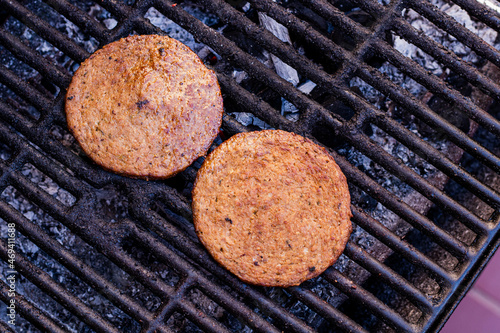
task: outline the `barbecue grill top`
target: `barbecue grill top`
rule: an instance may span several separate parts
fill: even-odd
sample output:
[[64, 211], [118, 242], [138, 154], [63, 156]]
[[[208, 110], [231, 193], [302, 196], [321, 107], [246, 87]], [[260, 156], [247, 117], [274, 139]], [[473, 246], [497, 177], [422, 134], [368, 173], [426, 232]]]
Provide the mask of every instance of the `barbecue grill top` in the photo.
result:
[[[498, 245], [500, 195], [498, 191], [500, 123], [496, 106], [500, 93], [497, 77], [500, 55], [494, 46], [494, 35], [500, 31], [500, 15], [495, 9], [467, 0], [444, 3], [412, 0], [387, 2], [371, 0], [232, 1], [212, 0], [176, 3], [165, 0], [139, 0], [134, 3], [106, 0], [97, 3], [59, 0], [30, 1], [0, 0], [0, 82], [2, 86], [0, 105], [0, 197], [2, 277], [0, 300], [10, 305], [8, 228], [15, 228], [16, 329], [35, 327], [43, 331], [90, 330], [107, 332], [236, 331], [429, 331], [438, 330]], [[261, 288], [245, 285], [212, 261], [195, 236], [191, 223], [190, 192], [200, 160], [172, 180], [152, 182], [125, 178], [103, 171], [84, 156], [67, 131], [63, 109], [65, 91], [75, 69], [95, 48], [133, 33], [140, 34], [163, 33], [180, 36], [216, 71], [224, 95], [225, 111], [221, 133], [214, 145], [236, 133], [270, 126], [302, 134], [325, 146], [347, 176], [352, 195], [355, 232], [339, 262], [317, 278], [293, 289]], [[259, 23], [268, 16], [285, 26], [291, 40], [284, 43]], [[280, 60], [295, 70], [298, 81], [282, 79], [275, 69]], [[0, 324], [7, 331], [7, 316]]]

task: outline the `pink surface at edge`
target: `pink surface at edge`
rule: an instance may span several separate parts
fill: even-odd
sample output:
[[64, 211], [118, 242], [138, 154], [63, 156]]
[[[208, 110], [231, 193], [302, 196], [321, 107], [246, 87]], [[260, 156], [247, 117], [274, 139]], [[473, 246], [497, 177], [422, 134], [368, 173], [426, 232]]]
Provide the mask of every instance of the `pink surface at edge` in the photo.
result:
[[467, 333], [471, 332], [478, 333], [496, 333], [500, 332], [500, 252], [497, 252], [492, 258], [471, 289], [468, 293], [462, 300], [444, 326], [440, 333]]
[[[491, 259], [484, 270], [479, 277], [474, 285], [474, 288], [479, 288], [482, 292], [486, 293], [495, 299], [500, 303], [500, 252], [497, 252]], [[500, 327], [499, 330], [500, 333]]]

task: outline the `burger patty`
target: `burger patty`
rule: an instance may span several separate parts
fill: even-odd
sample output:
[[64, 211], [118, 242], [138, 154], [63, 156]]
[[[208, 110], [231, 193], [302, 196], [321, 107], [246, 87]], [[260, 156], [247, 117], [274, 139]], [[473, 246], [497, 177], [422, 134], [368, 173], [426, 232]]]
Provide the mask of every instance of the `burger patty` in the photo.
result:
[[123, 175], [142, 178], [168, 178], [183, 170], [199, 157], [205, 155], [212, 142], [218, 133], [222, 118], [223, 103], [216, 75], [203, 64], [196, 54], [183, 44], [165, 35], [130, 36], [104, 46], [84, 61], [75, 73], [67, 92], [65, 109], [69, 128], [86, 154], [104, 168]]
[[336, 261], [345, 247], [352, 229], [351, 225], [350, 196], [345, 176], [331, 156], [321, 147], [302, 136], [279, 130], [269, 130], [238, 134], [223, 143], [207, 157], [198, 173], [193, 190], [193, 219], [198, 236], [215, 260], [246, 282], [259, 285], [284, 287], [297, 285], [306, 280], [317, 276]]

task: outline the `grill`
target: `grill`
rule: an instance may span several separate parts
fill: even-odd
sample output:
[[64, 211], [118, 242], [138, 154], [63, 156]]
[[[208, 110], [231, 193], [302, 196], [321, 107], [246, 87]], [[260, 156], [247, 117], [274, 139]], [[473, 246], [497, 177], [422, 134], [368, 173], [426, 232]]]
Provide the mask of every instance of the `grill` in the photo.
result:
[[[500, 14], [496, 9], [471, 0], [455, 0], [444, 3], [416, 0], [316, 0], [182, 1], [178, 3], [166, 0], [32, 1], [0, 0], [0, 142], [1, 292], [0, 325], [3, 331], [98, 332], [241, 332], [384, 331], [411, 332], [438, 331], [499, 245], [499, 150], [500, 127], [498, 107], [500, 52], [446, 9], [457, 8], [492, 33], [500, 32]], [[65, 91], [78, 64], [98, 47], [131, 34], [181, 34], [189, 37], [196, 52], [216, 71], [224, 97], [225, 109], [222, 130], [214, 146], [233, 134], [269, 126], [301, 134], [326, 147], [347, 176], [353, 199], [352, 210], [355, 230], [340, 260], [319, 277], [293, 288], [262, 288], [244, 284], [215, 263], [196, 239], [191, 218], [190, 191], [202, 158], [174, 178], [164, 181], [148, 181], [125, 178], [103, 171], [84, 156], [66, 128], [64, 112]], [[263, 15], [286, 27], [290, 40], [283, 42], [259, 22]], [[466, 52], [461, 52], [411, 23], [415, 16]], [[275, 69], [281, 61], [296, 71], [299, 82], [282, 78]], [[419, 55], [408, 55], [399, 47], [405, 43]], [[170, 31], [154, 18], [177, 25]], [[314, 82], [313, 90], [300, 89], [304, 82]], [[437, 71], [428, 70], [433, 63]]]

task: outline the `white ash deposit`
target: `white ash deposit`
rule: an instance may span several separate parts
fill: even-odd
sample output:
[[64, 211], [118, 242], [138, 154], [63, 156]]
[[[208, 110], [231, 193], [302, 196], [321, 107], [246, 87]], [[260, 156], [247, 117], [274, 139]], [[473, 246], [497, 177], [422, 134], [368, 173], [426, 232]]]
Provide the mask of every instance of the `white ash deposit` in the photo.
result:
[[[144, 288], [92, 249], [58, 222], [22, 196], [10, 186], [1, 195], [1, 199], [10, 204], [29, 220], [45, 229], [54, 239], [83, 258], [89, 264], [105, 275], [111, 282], [121, 286], [129, 294], [136, 297], [144, 297], [141, 301], [150, 309], [155, 310], [161, 302], [157, 297], [143, 292]], [[36, 265], [43, 268], [59, 282], [63, 283], [77, 296], [103, 313], [112, 323], [133, 330], [138, 330], [138, 325], [111, 304], [64, 269], [53, 260], [47, 258], [38, 247], [20, 235], [18, 249]], [[383, 187], [409, 203], [414, 191], [406, 184], [373, 162], [363, 154], [350, 147], [343, 147], [338, 151], [355, 166], [375, 180]], [[434, 167], [378, 128], [372, 125], [369, 138], [424, 178], [437, 173]], [[412, 10], [404, 10], [403, 15], [416, 29], [454, 52], [468, 62], [478, 65], [479, 57], [462, 44], [430, 23]], [[190, 47], [203, 59], [214, 51], [198, 41], [189, 33], [151, 7], [144, 16], [153, 24]], [[395, 233], [403, 237], [410, 227], [392, 212], [358, 189], [353, 197], [357, 204]], [[45, 57], [51, 59], [72, 72], [78, 67], [72, 60], [23, 25], [11, 20], [10, 29], [14, 31]], [[85, 35], [76, 25], [54, 12], [40, 1], [33, 1], [32, 8], [43, 6], [56, 28], [62, 31], [89, 52], [96, 51], [98, 44], [96, 40]], [[100, 207], [111, 224], [127, 216], [128, 201], [114, 187], [98, 190]], [[416, 47], [393, 34], [393, 45], [398, 51], [438, 77], [449, 74], [449, 70], [445, 69], [431, 57]], [[455, 5], [451, 6], [445, 2], [433, 0], [433, 4], [453, 17], [460, 23], [495, 47], [496, 32], [479, 23], [472, 21], [467, 13]], [[31, 165], [25, 165], [21, 173], [64, 204], [71, 206], [74, 202], [74, 197]], [[266, 294], [282, 304], [288, 303], [291, 312], [313, 323], [321, 323], [321, 318], [302, 303], [295, 300], [290, 303], [290, 296], [280, 289], [268, 289]], [[379, 70], [387, 75], [394, 82], [419, 98], [423, 98], [427, 90], [391, 65], [384, 62]], [[399, 107], [382, 94], [358, 78], [350, 80], [350, 87], [357, 87], [368, 101], [378, 108], [389, 110]], [[307, 287], [327, 302], [337, 306], [346, 299], [336, 288], [320, 277], [307, 283]], [[361, 283], [370, 275], [343, 254], [334, 267], [357, 283]], [[356, 228], [352, 236], [352, 241], [373, 255], [384, 245], [360, 228]], [[7, 52], [0, 52], [0, 59], [3, 65], [14, 70], [24, 79], [37, 77], [36, 71], [17, 61]], [[99, 5], [88, 2], [88, 13], [104, 24], [109, 29], [115, 28], [117, 21]], [[245, 111], [231, 114], [243, 125], [252, 125], [264, 129], [272, 128], [266, 122]], [[204, 12], [199, 6], [185, 2], [183, 8], [209, 26], [216, 25], [217, 18]], [[30, 296], [38, 304], [44, 304], [46, 296], [29, 282], [20, 279], [19, 292]], [[408, 123], [408, 129], [445, 153], [449, 144], [443, 139], [431, 141], [421, 133], [416, 123]], [[54, 127], [52, 135], [72, 149], [76, 146], [73, 137], [64, 129]], [[155, 263], [154, 269], [162, 278], [175, 284], [178, 278], [173, 276], [168, 266]], [[300, 112], [286, 101], [282, 99], [282, 112], [289, 120], [296, 120]], [[66, 311], [52, 302], [46, 309], [56, 317], [72, 319], [59, 313]], [[264, 52], [259, 60], [270, 68], [275, 68], [279, 62]], [[248, 77], [244, 71], [234, 69], [233, 75], [238, 84]], [[314, 88], [308, 82], [293, 82], [307, 94]], [[13, 98], [24, 105], [28, 104], [11, 93], [7, 94], [0, 89], [0, 98]], [[73, 332], [81, 331], [78, 321], [68, 321], [67, 328]], [[208, 312], [220, 315], [221, 308], [214, 304]], [[5, 233], [6, 223], [1, 221], [0, 232]], [[185, 323], [185, 318], [176, 319], [175, 325]], [[21, 332], [29, 332], [28, 326], [19, 328]], [[285, 75], [294, 76], [292, 67]], [[495, 0], [481, 0], [495, 5]], [[223, 33], [226, 26], [222, 25], [218, 30]], [[249, 11], [248, 4], [242, 7]], [[91, 253], [86, 259], [84, 253]], [[0, 264], [0, 270], [6, 268]]]

